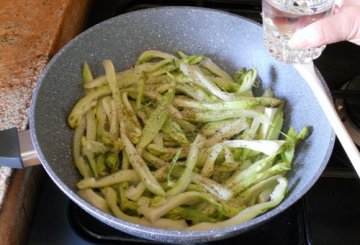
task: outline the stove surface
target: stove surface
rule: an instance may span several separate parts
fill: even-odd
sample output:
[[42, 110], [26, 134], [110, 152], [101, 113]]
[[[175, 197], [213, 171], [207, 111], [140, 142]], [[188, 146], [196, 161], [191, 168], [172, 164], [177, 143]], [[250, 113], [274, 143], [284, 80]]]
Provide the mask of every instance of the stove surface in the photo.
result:
[[[308, 193], [289, 209], [262, 225], [246, 233], [225, 240], [203, 243], [216, 245], [225, 244], [262, 244], [265, 240], [270, 244], [296, 245], [311, 244], [315, 245], [322, 244], [327, 245], [344, 243], [350, 245], [360, 244], [360, 235], [359, 231], [360, 225], [360, 197], [359, 193], [360, 183], [356, 175], [332, 156], [332, 164]], [[47, 176], [44, 182], [27, 245], [46, 245], [50, 243], [54, 245], [73, 244], [81, 245], [102, 244], [161, 244], [132, 236], [116, 230], [103, 224], [87, 214], [80, 208], [69, 200], [55, 185]]]

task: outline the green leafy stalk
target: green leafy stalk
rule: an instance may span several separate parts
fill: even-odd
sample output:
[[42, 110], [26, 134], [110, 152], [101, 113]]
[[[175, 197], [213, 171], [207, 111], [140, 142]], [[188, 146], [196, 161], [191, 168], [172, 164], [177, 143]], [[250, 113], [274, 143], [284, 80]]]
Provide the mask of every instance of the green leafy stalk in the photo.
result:
[[275, 98], [261, 97], [240, 97], [236, 100], [232, 101], [210, 102], [204, 102], [178, 98], [174, 99], [174, 104], [180, 107], [193, 108], [205, 110], [229, 110], [244, 109], [248, 109], [253, 108], [257, 106], [265, 106], [274, 107], [278, 106], [281, 102], [281, 100]]
[[170, 119], [169, 119], [167, 120], [166, 120], [161, 130], [166, 133], [177, 142], [181, 145], [183, 146], [188, 145], [188, 140], [185, 134], [182, 129], [178, 123]]
[[198, 184], [207, 190], [207, 191], [221, 200], [227, 201], [228, 200], [232, 197], [233, 194], [232, 191], [224, 187], [215, 181], [212, 180], [208, 178], [206, 178], [198, 174], [192, 172], [191, 179], [194, 183]]
[[93, 175], [90, 168], [89, 169], [89, 165], [86, 164], [84, 159], [82, 155], [81, 144], [81, 140], [83, 137], [85, 130], [86, 126], [85, 121], [83, 117], [81, 117], [80, 120], [79, 125], [75, 130], [73, 138], [73, 156], [76, 168], [78, 169], [81, 175], [85, 178], [87, 178], [93, 176]]
[[167, 175], [167, 184], [170, 188], [171, 187], [175, 185], [175, 182], [171, 180], [171, 175], [178, 160], [180, 156], [181, 152], [181, 150], [183, 149], [179, 148], [176, 153], [174, 157], [171, 162], [170, 168]]
[[111, 92], [110, 88], [106, 86], [105, 88], [105, 86], [93, 91], [89, 92], [86, 96], [80, 99], [73, 108], [71, 112], [68, 117], [68, 123], [70, 127], [74, 128], [78, 126], [82, 116], [89, 110], [95, 106], [98, 99], [107, 95], [111, 94]]
[[146, 50], [148, 51], [144, 51], [139, 57], [136, 63], [137, 65], [139, 64], [143, 64], [143, 63], [151, 61], [153, 59], [159, 58], [164, 59], [171, 59], [177, 60], [177, 57], [167, 53], [156, 50]]
[[192, 144], [190, 148], [189, 155], [187, 159], [186, 166], [186, 167], [183, 173], [179, 179], [177, 180], [175, 184], [166, 194], [170, 196], [179, 194], [179, 193], [183, 192], [191, 181], [191, 175], [194, 168], [196, 164], [198, 155], [201, 148], [203, 144], [205, 139], [202, 135], [198, 134], [196, 138]]
[[137, 182], [141, 180], [139, 176], [135, 170], [120, 170], [117, 172], [98, 179], [92, 178], [88, 178], [81, 180], [77, 183], [77, 187], [80, 189], [94, 188], [98, 188], [108, 186], [122, 182], [129, 181], [133, 181]]
[[117, 172], [119, 170], [120, 166], [120, 160], [118, 154], [114, 152], [108, 152], [106, 156], [106, 164], [108, 168], [109, 168], [111, 173]]
[[104, 198], [97, 193], [91, 189], [84, 189], [78, 191], [78, 195], [85, 200], [90, 203], [97, 208], [105, 212], [110, 214], [111, 212], [108, 204]]
[[138, 212], [145, 216], [146, 218], [152, 222], [154, 222], [167, 213], [171, 210], [182, 205], [183, 204], [190, 203], [195, 201], [202, 200], [207, 202], [213, 205], [218, 209], [221, 210], [221, 205], [216, 202], [216, 201], [211, 195], [204, 193], [195, 192], [191, 191], [192, 192], [184, 192], [179, 194], [175, 196], [169, 197], [163, 205], [156, 207], [149, 207], [148, 204], [142, 205], [138, 208]]
[[151, 142], [163, 126], [168, 117], [169, 113], [167, 109], [168, 106], [171, 102], [174, 95], [174, 90], [172, 89], [165, 94], [154, 111], [151, 114], [145, 125], [139, 142], [136, 147], [137, 151], [142, 152], [145, 147]]
[[120, 90], [116, 80], [116, 76], [115, 69], [111, 61], [109, 60], [105, 60], [104, 59], [103, 64], [105, 71], [106, 78], [108, 82], [116, 108], [117, 118], [126, 122], [127, 126], [127, 132], [129, 136], [132, 140], [132, 142], [136, 142], [141, 133], [141, 131], [138, 127], [138, 125], [134, 122], [132, 118], [126, 110], [121, 98]]
[[144, 218], [141, 218], [133, 216], [128, 215], [125, 213], [121, 211], [117, 204], [118, 203], [118, 199], [115, 191], [110, 187], [106, 187], [101, 190], [104, 195], [107, 202], [113, 214], [117, 217], [126, 221], [128, 221], [132, 223], [139, 224], [144, 226], [160, 228], [160, 229], [183, 230], [188, 227], [185, 221], [183, 220], [175, 220], [177, 221], [166, 219], [159, 219], [155, 222], [150, 222]]
[[203, 222], [193, 226], [191, 226], [190, 230], [207, 230], [218, 229], [226, 227], [240, 224], [252, 219], [257, 216], [265, 212], [269, 209], [276, 207], [283, 200], [286, 193], [288, 181], [283, 177], [277, 178], [278, 184], [273, 191], [271, 195], [271, 200], [267, 202], [256, 204], [247, 208], [231, 218], [221, 222], [213, 223], [209, 223]]
[[126, 154], [127, 154], [129, 161], [134, 169], [135, 169], [141, 179], [141, 180], [147, 188], [147, 189], [157, 195], [164, 195], [165, 193], [161, 186], [160, 185], [154, 177], [150, 171], [144, 160], [142, 158], [138, 152], [129, 140], [125, 134], [121, 134], [122, 141], [124, 142]]
[[204, 87], [212, 93], [217, 97], [222, 100], [228, 101], [235, 100], [237, 96], [234, 94], [225, 92], [220, 89], [213, 83], [208, 79], [206, 77], [202, 71], [196, 66], [194, 65], [190, 65], [183, 63], [180, 64], [180, 69], [185, 75], [193, 77], [197, 83], [198, 84], [203, 87]]
[[259, 120], [262, 123], [266, 124], [270, 124], [271, 122], [267, 116], [261, 113], [254, 110], [248, 109], [227, 110], [213, 111], [200, 111], [189, 109], [190, 110], [183, 111], [183, 114], [186, 119], [190, 121], [201, 123], [211, 122], [224, 120], [228, 119], [239, 118], [250, 118]]

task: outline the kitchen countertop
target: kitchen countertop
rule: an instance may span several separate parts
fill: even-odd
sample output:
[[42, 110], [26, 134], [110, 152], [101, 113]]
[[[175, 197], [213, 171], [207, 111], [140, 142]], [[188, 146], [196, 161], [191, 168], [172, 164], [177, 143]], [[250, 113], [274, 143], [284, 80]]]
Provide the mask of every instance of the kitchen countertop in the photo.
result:
[[[17, 127], [19, 131], [28, 129], [29, 109], [32, 91], [41, 72], [54, 54], [73, 37], [84, 29], [87, 15], [91, 6], [91, 0], [30, 0], [26, 1], [20, 0], [0, 0], [0, 130]], [[31, 212], [37, 187], [41, 182], [43, 171], [41, 166], [20, 170], [14, 170], [0, 165], [0, 236], [2, 240], [1, 244], [23, 244], [22, 240], [31, 219]]]

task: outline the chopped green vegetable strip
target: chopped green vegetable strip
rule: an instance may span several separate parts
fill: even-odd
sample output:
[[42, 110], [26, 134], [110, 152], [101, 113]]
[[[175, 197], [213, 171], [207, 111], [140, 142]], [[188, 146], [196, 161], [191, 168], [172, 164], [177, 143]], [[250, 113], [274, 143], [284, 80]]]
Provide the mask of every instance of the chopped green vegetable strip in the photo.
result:
[[120, 160], [118, 154], [113, 152], [108, 152], [106, 156], [105, 162], [106, 162], [107, 167], [111, 170], [110, 172], [112, 173], [118, 171], [120, 166]]
[[256, 173], [250, 178], [245, 179], [236, 184], [233, 188], [230, 189], [233, 191], [237, 194], [242, 192], [253, 185], [271, 176], [276, 175], [283, 175], [286, 171], [290, 170], [287, 162], [281, 162], [276, 164], [269, 168], [268, 168], [261, 172]]
[[220, 129], [214, 134], [210, 137], [207, 140], [204, 145], [206, 148], [211, 146], [219, 142], [229, 139], [234, 136], [238, 134], [242, 131], [246, 129], [248, 126], [248, 124], [244, 118], [240, 118], [232, 122]]
[[223, 150], [223, 146], [222, 144], [218, 144], [214, 146], [213, 146], [211, 151], [208, 155], [205, 163], [203, 167], [201, 172], [202, 176], [207, 177], [211, 176], [213, 172], [214, 166], [214, 164], [218, 156], [221, 152]]
[[103, 187], [127, 181], [140, 181], [140, 177], [139, 176], [135, 170], [120, 170], [117, 172], [98, 179], [92, 178], [86, 178], [78, 182], [77, 185], [79, 189], [96, 188]]
[[163, 219], [159, 219], [155, 222], [150, 222], [144, 218], [140, 218], [128, 215], [121, 211], [121, 209], [117, 206], [117, 202], [118, 202], [116, 193], [113, 189], [109, 187], [102, 188], [102, 192], [105, 196], [105, 198], [111, 210], [115, 215], [117, 217], [130, 222], [146, 226], [155, 227], [163, 229], [169, 229], [182, 230], [188, 227], [184, 220], [175, 220]]
[[279, 150], [281, 146], [285, 144], [285, 140], [227, 140], [222, 143], [223, 144], [228, 147], [237, 148], [245, 148], [264, 153], [265, 154], [269, 156], [274, 154]]
[[273, 140], [275, 140], [279, 138], [280, 133], [283, 126], [283, 123], [284, 121], [282, 113], [280, 114], [276, 114], [276, 115], [270, 128], [266, 136], [266, 139]]
[[[109, 60], [103, 60], [103, 65], [105, 69], [106, 77], [115, 103], [117, 116], [119, 120], [123, 120], [128, 124], [127, 131], [128, 134], [132, 141], [133, 142], [135, 142], [139, 139], [137, 139], [141, 133], [141, 130], [137, 127], [136, 123], [132, 120], [131, 116], [129, 116], [121, 99], [121, 96], [118, 84], [117, 85], [115, 69], [111, 61]], [[127, 119], [126, 121], [124, 120]]]
[[81, 140], [84, 134], [86, 126], [85, 121], [83, 117], [81, 117], [79, 126], [75, 128], [75, 130], [73, 138], [73, 156], [75, 164], [81, 175], [85, 178], [87, 178], [93, 176], [93, 175], [89, 167], [85, 162], [84, 159], [81, 154], [82, 153], [81, 146]]
[[194, 65], [190, 65], [183, 63], [181, 63], [180, 68], [181, 71], [186, 75], [194, 77], [196, 82], [201, 86], [204, 87], [212, 93], [217, 97], [223, 100], [235, 100], [237, 96], [236, 95], [232, 93], [228, 93], [221, 90], [214, 84], [206, 78], [206, 77], [203, 73], [198, 67]]
[[165, 94], [156, 109], [152, 112], [145, 125], [139, 142], [136, 147], [137, 151], [142, 152], [145, 147], [151, 142], [160, 130], [168, 117], [169, 113], [167, 109], [167, 107], [171, 102], [174, 95], [174, 90], [172, 89]]
[[194, 99], [197, 101], [210, 101], [212, 100], [210, 96], [202, 89], [198, 86], [194, 84], [181, 83], [177, 83], [176, 86], [176, 88], [177, 92], [181, 92]]
[[199, 210], [193, 208], [183, 207], [178, 207], [176, 208], [171, 210], [166, 214], [166, 218], [174, 220], [183, 219], [192, 221], [193, 223], [206, 222], [212, 222], [212, 223], [217, 221], [217, 219], [207, 214], [202, 212]]
[[142, 182], [144, 183], [148, 190], [152, 192], [157, 195], [164, 195], [165, 193], [161, 186], [160, 185], [154, 177], [150, 171], [144, 160], [142, 158], [138, 152], [129, 140], [126, 135], [122, 134], [121, 137], [123, 142], [124, 142], [126, 154], [133, 168], [136, 170], [140, 177]]
[[147, 162], [149, 166], [153, 166], [157, 168], [159, 168], [163, 166], [167, 165], [167, 162], [166, 162], [160, 158], [159, 158], [144, 150], [143, 152], [142, 150], [142, 156], [146, 162]]
[[144, 51], [139, 57], [137, 61], [137, 65], [140, 64], [145, 63], [143, 62], [148, 62], [153, 59], [157, 58], [166, 59], [176, 60], [177, 58], [177, 57], [167, 53], [156, 50], [146, 50], [148, 51]]
[[228, 73], [223, 70], [209, 58], [205, 57], [201, 60], [200, 65], [206, 68], [211, 72], [217, 76], [222, 78], [223, 79], [229, 84], [235, 84], [233, 79]]
[[154, 222], [171, 210], [183, 204], [184, 204], [195, 201], [199, 199], [204, 200], [209, 203], [215, 206], [216, 208], [221, 209], [221, 207], [211, 195], [205, 193], [193, 192], [184, 192], [175, 196], [169, 197], [163, 205], [159, 207], [150, 207], [146, 204], [143, 205], [138, 208], [138, 212], [145, 216], [148, 219], [152, 222]]
[[196, 138], [192, 144], [191, 145], [188, 158], [187, 159], [186, 166], [184, 171], [180, 178], [177, 180], [175, 184], [166, 194], [170, 196], [172, 195], [176, 195], [184, 191], [189, 183], [191, 182], [191, 175], [197, 161], [197, 157], [204, 142], [205, 138], [200, 134], [198, 134]]
[[247, 91], [251, 90], [252, 86], [253, 87], [256, 80], [257, 75], [257, 71], [258, 70], [254, 69], [246, 72], [242, 80], [243, 80], [240, 87], [238, 91], [239, 93], [243, 93]]
[[205, 188], [208, 192], [212, 194], [218, 198], [225, 201], [229, 200], [232, 196], [233, 195], [232, 191], [222, 186], [215, 181], [212, 180], [208, 178], [206, 178], [198, 174], [194, 173], [192, 173], [191, 178], [191, 180], [195, 183], [200, 185]]
[[272, 107], [277, 106], [281, 103], [281, 100], [275, 98], [261, 97], [240, 98], [238, 100], [232, 101], [210, 102], [205, 102], [190, 100], [186, 100], [179, 98], [174, 99], [174, 104], [180, 107], [193, 108], [201, 109], [206, 110], [228, 110], [245, 109], [249, 109], [258, 106], [268, 106]]
[[[126, 70], [122, 72], [117, 73], [116, 76], [116, 80], [120, 88], [125, 88], [127, 87], [136, 85], [138, 80], [141, 75], [141, 71], [140, 71], [136, 68], [131, 68], [133, 69]], [[91, 89], [97, 88], [108, 85], [108, 83], [105, 75], [100, 76], [94, 79], [83, 84], [84, 88], [88, 90], [93, 90]]]
[[96, 121], [95, 114], [93, 110], [89, 110], [85, 115], [86, 125], [86, 138], [90, 140], [96, 140]]
[[196, 230], [201, 230], [218, 229], [223, 228], [229, 226], [237, 225], [245, 222], [263, 213], [269, 209], [278, 206], [283, 199], [286, 193], [288, 181], [283, 177], [276, 179], [278, 180], [278, 184], [273, 191], [271, 195], [271, 200], [267, 202], [256, 204], [247, 208], [239, 213], [233, 217], [227, 220], [221, 222], [213, 223], [205, 223], [205, 222], [197, 224], [187, 229]]
[[227, 110], [219, 111], [199, 111], [188, 109], [190, 110], [183, 111], [182, 113], [186, 119], [193, 122], [202, 123], [217, 121], [236, 118], [250, 118], [259, 120], [262, 123], [266, 124], [270, 124], [271, 122], [267, 116], [261, 113], [254, 110], [248, 109]]
[[91, 189], [84, 189], [78, 191], [78, 195], [96, 207], [104, 212], [111, 214], [111, 212], [108, 204], [104, 198]]
[[89, 110], [96, 105], [96, 100], [107, 95], [111, 94], [111, 92], [110, 88], [106, 86], [105, 88], [105, 86], [93, 91], [89, 92], [86, 96], [79, 100], [74, 107], [68, 117], [68, 121], [69, 125], [73, 128], [77, 127], [79, 124], [80, 118]]
[[146, 189], [146, 187], [141, 181], [136, 187], [132, 186], [129, 187], [126, 192], [126, 197], [131, 200], [135, 201], [139, 200], [143, 193]]
[[93, 76], [90, 69], [89, 65], [85, 62], [83, 65], [82, 74], [82, 80], [83, 78], [82, 82], [84, 83], [88, 83], [92, 81], [93, 80]]
[[100, 142], [93, 140], [89, 140], [85, 137], [82, 137], [81, 139], [81, 143], [83, 147], [82, 150], [84, 153], [88, 153], [90, 152], [94, 154], [103, 153], [105, 153], [110, 150], [109, 149], [106, 145]]
[[[280, 175], [275, 175], [258, 183], [245, 191], [238, 196], [237, 198], [241, 199], [241, 200], [249, 206], [255, 205], [258, 198], [259, 198], [263, 191], [268, 189], [273, 190], [276, 184], [277, 180], [277, 179], [281, 177]], [[270, 195], [269, 198], [270, 200]]]
[[175, 185], [175, 182], [172, 181], [171, 176], [171, 175], [178, 160], [180, 156], [181, 150], [181, 148], [179, 148], [176, 153], [172, 161], [171, 162], [170, 168], [167, 175], [167, 185], [171, 187]]
[[107, 168], [105, 160], [105, 154], [98, 154], [100, 155], [96, 156], [96, 169], [98, 176], [105, 176], [109, 173], [107, 173]]
[[166, 133], [177, 142], [181, 145], [188, 145], [188, 140], [185, 134], [179, 124], [172, 120], [167, 119], [165, 123], [162, 128], [162, 131]]
[[225, 187], [232, 189], [230, 188], [232, 188], [240, 182], [249, 179], [253, 179], [253, 176], [260, 172], [261, 172], [271, 167], [275, 159], [276, 155], [272, 155], [265, 158], [262, 158], [249, 166], [248, 167], [243, 169], [239, 169], [234, 175], [225, 182]]
[[142, 104], [144, 95], [145, 83], [145, 79], [143, 78], [141, 78], [138, 84], [138, 92], [136, 102], [136, 108], [138, 111], [142, 108]]

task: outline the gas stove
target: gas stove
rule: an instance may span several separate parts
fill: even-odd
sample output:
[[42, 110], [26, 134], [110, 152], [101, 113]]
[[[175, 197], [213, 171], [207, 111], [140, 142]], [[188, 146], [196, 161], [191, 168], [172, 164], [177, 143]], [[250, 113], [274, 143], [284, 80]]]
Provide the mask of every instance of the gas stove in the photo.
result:
[[[360, 244], [360, 182], [341, 146], [337, 140], [332, 155], [324, 172], [318, 181], [308, 193], [290, 208], [271, 220], [253, 230], [231, 238], [215, 242], [209, 242], [205, 244], [261, 244], [265, 242], [269, 244], [299, 245], [306, 244]], [[46, 177], [43, 184], [27, 244], [32, 245], [51, 244], [55, 245], [72, 244], [82, 245], [99, 244], [159, 244], [154, 242], [135, 237], [121, 232], [109, 227], [93, 218], [72, 202]], [[360, 47], [346, 42], [328, 45], [321, 57], [316, 60], [315, 64], [327, 83], [335, 100], [335, 104], [342, 118], [347, 121], [354, 131], [360, 134], [358, 121], [360, 103], [356, 96], [360, 88], [359, 70], [360, 58]], [[90, 15], [88, 27], [115, 16], [128, 12], [146, 8], [165, 6], [193, 6], [217, 9], [237, 14], [254, 20], [261, 23], [261, 1], [229, 0], [155, 0], [151, 1], [145, 0], [130, 1], [108, 0], [106, 1], [95, 1]]]

